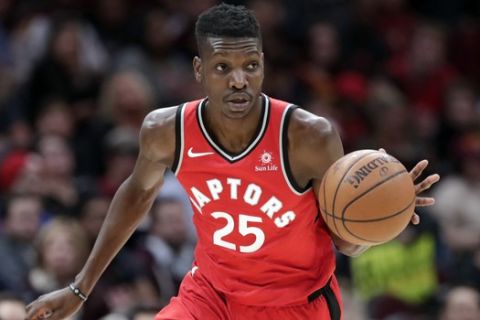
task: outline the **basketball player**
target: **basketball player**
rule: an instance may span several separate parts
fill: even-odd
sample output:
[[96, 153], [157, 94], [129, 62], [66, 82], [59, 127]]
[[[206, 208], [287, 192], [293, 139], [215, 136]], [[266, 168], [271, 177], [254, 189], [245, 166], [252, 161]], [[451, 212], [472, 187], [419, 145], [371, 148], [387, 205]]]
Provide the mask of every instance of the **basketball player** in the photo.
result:
[[[333, 244], [345, 255], [356, 255], [367, 249], [331, 236], [319, 215], [316, 199], [321, 178], [329, 166], [343, 154], [342, 144], [331, 123], [288, 103], [271, 98], [261, 93], [264, 74], [264, 59], [258, 23], [251, 12], [242, 7], [221, 4], [210, 9], [199, 17], [196, 28], [199, 56], [193, 59], [194, 75], [206, 92], [207, 98], [154, 111], [145, 118], [140, 135], [140, 151], [134, 171], [118, 190], [93, 250], [84, 267], [69, 287], [43, 296], [28, 306], [28, 319], [63, 319], [78, 310], [111, 260], [127, 240], [150, 207], [162, 184], [164, 172], [170, 167], [188, 193], [195, 212], [193, 219], [199, 236], [193, 269], [184, 278], [178, 295], [156, 316], [155, 320], [220, 319], [341, 319], [340, 291], [334, 275], [335, 263]], [[417, 193], [429, 188], [439, 177], [433, 174], [417, 185]], [[428, 163], [423, 160], [411, 171], [412, 178], [416, 180]], [[432, 198], [417, 198], [417, 205], [432, 205]], [[416, 215], [413, 223], [419, 223]]]

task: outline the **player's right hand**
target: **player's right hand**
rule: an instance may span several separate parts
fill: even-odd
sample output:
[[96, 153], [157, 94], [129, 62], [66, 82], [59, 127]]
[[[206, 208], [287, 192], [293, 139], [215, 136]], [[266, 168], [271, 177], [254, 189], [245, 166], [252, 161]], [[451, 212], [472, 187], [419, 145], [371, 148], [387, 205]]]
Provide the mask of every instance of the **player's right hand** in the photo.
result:
[[27, 306], [26, 309], [27, 313], [26, 320], [42, 320], [46, 319], [51, 320], [60, 320], [65, 319], [76, 312], [82, 305], [83, 301], [73, 294], [69, 288], [64, 288], [41, 296]]

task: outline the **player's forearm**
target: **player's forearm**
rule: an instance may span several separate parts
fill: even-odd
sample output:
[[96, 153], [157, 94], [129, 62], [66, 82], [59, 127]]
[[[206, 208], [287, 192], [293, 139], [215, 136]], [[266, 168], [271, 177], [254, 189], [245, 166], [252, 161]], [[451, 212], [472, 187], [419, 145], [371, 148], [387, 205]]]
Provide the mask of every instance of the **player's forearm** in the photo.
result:
[[157, 193], [158, 187], [152, 188], [149, 190], [144, 190], [134, 185], [130, 177], [121, 186], [115, 195], [110, 206], [109, 211], [90, 255], [84, 267], [75, 279], [75, 283], [85, 294], [89, 294], [105, 269], [114, 257], [132, 234], [142, 219], [144, 215], [148, 212]]

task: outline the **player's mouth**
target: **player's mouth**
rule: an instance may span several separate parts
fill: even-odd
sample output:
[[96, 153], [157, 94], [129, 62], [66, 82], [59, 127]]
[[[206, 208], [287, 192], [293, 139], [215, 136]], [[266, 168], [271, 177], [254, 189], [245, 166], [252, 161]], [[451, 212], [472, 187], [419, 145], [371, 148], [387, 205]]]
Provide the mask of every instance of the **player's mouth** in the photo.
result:
[[249, 96], [245, 94], [240, 94], [242, 95], [233, 95], [229, 97], [228, 97], [227, 101], [228, 105], [232, 108], [233, 111], [243, 111], [247, 108], [248, 108], [251, 102], [251, 100]]

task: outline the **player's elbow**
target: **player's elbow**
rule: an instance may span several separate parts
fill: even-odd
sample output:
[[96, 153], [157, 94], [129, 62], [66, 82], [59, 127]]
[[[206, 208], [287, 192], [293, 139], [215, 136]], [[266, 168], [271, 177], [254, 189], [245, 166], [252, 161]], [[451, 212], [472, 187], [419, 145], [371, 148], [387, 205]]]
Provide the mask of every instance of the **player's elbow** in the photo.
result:
[[337, 250], [341, 253], [350, 257], [355, 257], [360, 255], [367, 250], [370, 246], [360, 245], [354, 244], [342, 239], [337, 236], [333, 234], [332, 233], [332, 238], [335, 246]]
[[350, 244], [348, 245], [336, 246], [338, 251], [343, 254], [350, 257], [356, 257], [360, 255], [367, 250], [371, 246], [365, 246]]

